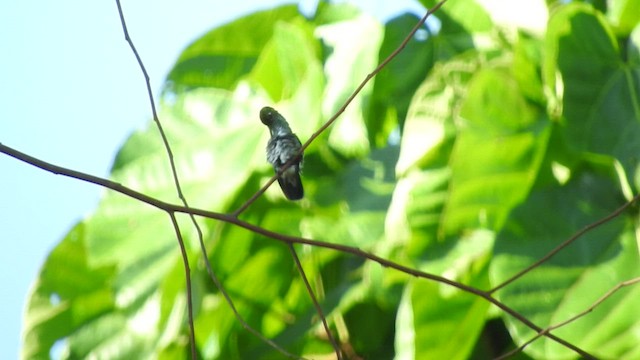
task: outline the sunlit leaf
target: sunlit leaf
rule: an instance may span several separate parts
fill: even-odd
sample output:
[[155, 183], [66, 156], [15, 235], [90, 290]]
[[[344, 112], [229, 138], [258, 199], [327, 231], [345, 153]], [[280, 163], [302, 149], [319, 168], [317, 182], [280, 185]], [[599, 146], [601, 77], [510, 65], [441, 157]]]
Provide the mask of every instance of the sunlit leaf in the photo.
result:
[[232, 89], [241, 77], [249, 73], [256, 62], [266, 43], [271, 39], [274, 29], [274, 25], [281, 21], [287, 22], [302, 18], [295, 5], [287, 5], [279, 8], [259, 12], [237, 20], [209, 32], [190, 45], [181, 55], [176, 64], [167, 77], [171, 89], [179, 90], [183, 87], [191, 88], [198, 87], [214, 87], [226, 89]]
[[[336, 112], [361, 82], [376, 66], [376, 54], [379, 48], [382, 32], [380, 24], [369, 16], [363, 14], [351, 20], [333, 24], [323, 25], [317, 29], [317, 34], [332, 51], [324, 63], [328, 83], [324, 94], [323, 109], [323, 115], [327, 118]], [[361, 156], [367, 154], [369, 150], [369, 136], [362, 112], [373, 86], [369, 84], [365, 87], [337, 121], [330, 133], [328, 141], [330, 145], [346, 156]]]

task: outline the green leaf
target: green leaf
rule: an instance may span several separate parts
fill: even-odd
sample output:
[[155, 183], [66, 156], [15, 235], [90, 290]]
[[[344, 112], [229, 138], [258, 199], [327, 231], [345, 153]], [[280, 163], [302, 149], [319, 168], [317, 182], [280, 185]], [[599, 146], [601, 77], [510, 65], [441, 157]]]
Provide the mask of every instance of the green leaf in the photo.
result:
[[[490, 15], [482, 7], [477, 0], [448, 1], [434, 16], [442, 21], [442, 26], [441, 31], [449, 35], [459, 33], [472, 33], [490, 31], [493, 26]], [[440, 1], [434, 0], [422, 0], [420, 1], [426, 8], [431, 8]]]
[[[499, 300], [510, 306], [535, 324], [544, 327], [560, 323], [585, 310], [608, 291], [621, 282], [639, 276], [640, 269], [637, 265], [638, 248], [633, 230], [624, 218], [617, 218], [585, 234], [575, 242], [536, 269], [496, 293]], [[613, 182], [586, 171], [576, 175], [566, 186], [555, 186], [536, 189], [526, 203], [514, 211], [512, 218], [497, 240], [491, 270], [492, 284], [497, 285], [540, 258], [578, 230], [608, 214], [623, 202]], [[553, 331], [555, 335], [602, 358], [627, 358], [636, 348], [632, 329], [639, 326], [640, 310], [632, 299], [638, 296], [638, 288], [624, 288], [609, 298], [592, 312], [576, 321]], [[572, 359], [577, 355], [572, 351], [546, 338], [542, 338], [526, 347], [524, 351], [536, 358]], [[521, 344], [531, 339], [536, 333], [510, 317], [504, 318], [516, 343]]]
[[575, 150], [593, 152], [614, 157], [620, 161], [627, 173], [628, 179], [634, 173], [637, 165], [637, 154], [640, 148], [636, 139], [640, 133], [640, 66], [636, 63], [626, 64], [622, 62], [617, 42], [603, 15], [595, 10], [583, 4], [572, 3], [561, 8], [551, 19], [547, 36], [547, 45], [551, 50], [546, 59], [546, 81], [558, 90], [558, 96], [562, 97], [563, 114], [565, 121], [564, 135], [566, 140]]
[[[432, 359], [468, 359], [475, 343], [482, 330], [489, 305], [485, 300], [471, 294], [434, 282], [413, 280], [407, 285], [400, 304], [396, 324], [396, 358], [401, 359], [427, 358]], [[487, 269], [487, 262], [493, 239], [489, 232], [479, 232], [466, 239], [461, 239], [458, 247], [442, 260], [428, 265], [426, 271], [440, 273], [446, 268], [448, 277], [483, 289], [488, 284]]]
[[303, 100], [306, 105], [317, 101], [317, 97], [321, 94], [324, 83], [322, 76], [322, 68], [319, 56], [319, 42], [313, 36], [313, 29], [309, 24], [301, 22], [289, 23], [280, 22], [274, 25], [273, 36], [267, 44], [251, 73], [250, 79], [260, 84], [269, 94], [270, 98], [276, 101], [290, 100], [295, 103]]
[[[390, 212], [410, 211], [406, 217], [410, 219], [425, 219], [424, 223], [411, 230], [429, 234], [431, 240], [435, 234], [442, 239], [470, 228], [500, 229], [511, 208], [524, 198], [532, 185], [545, 152], [550, 131], [549, 124], [539, 112], [538, 108], [531, 106], [519, 91], [518, 85], [506, 72], [474, 69], [474, 62], [469, 61], [462, 67], [463, 59], [450, 62], [450, 70], [443, 68], [439, 78], [440, 70], [420, 88], [410, 109], [410, 116], [406, 123], [398, 166], [398, 173], [406, 173], [416, 166], [444, 175], [448, 173], [448, 185], [437, 181], [422, 185], [415, 183], [411, 185], [425, 190], [419, 190], [410, 197], [413, 201], [404, 205], [404, 211], [397, 208], [404, 197], [399, 195]], [[455, 78], [460, 84], [450, 84], [454, 91], [443, 91], [439, 84], [446, 83], [449, 78]], [[424, 191], [432, 191], [431, 196], [415, 196]], [[428, 217], [423, 213], [427, 209], [437, 211]], [[412, 192], [399, 185], [403, 195]], [[447, 110], [451, 107], [460, 111], [459, 115]], [[422, 212], [420, 216], [413, 215], [413, 211]], [[455, 129], [453, 121], [457, 121], [459, 129]], [[436, 223], [437, 231], [429, 230]], [[454, 142], [452, 136], [458, 132]], [[463, 67], [464, 71], [453, 70]], [[441, 197], [448, 193], [446, 200]], [[440, 175], [434, 179], [443, 179]]]
[[[476, 58], [476, 54], [468, 54], [438, 66], [428, 78], [424, 80], [416, 92], [412, 100], [402, 133], [400, 154], [396, 168], [397, 175], [401, 177], [416, 169], [420, 169], [444, 166], [448, 161], [456, 130], [453, 120], [458, 116], [460, 106], [467, 90], [467, 85], [474, 72], [478, 70], [480, 66]], [[449, 87], [451, 91], [443, 91]]]
[[215, 87], [225, 89], [232, 89], [237, 83], [239, 78], [249, 73], [256, 62], [265, 45], [272, 37], [274, 24], [282, 21], [289, 22], [303, 19], [295, 5], [286, 5], [275, 9], [258, 12], [245, 17], [213, 30], [201, 37], [184, 50], [176, 64], [167, 77], [171, 89], [175, 91], [183, 87], [189, 88], [200, 87]]
[[519, 89], [526, 98], [543, 106], [546, 106], [546, 100], [544, 92], [544, 88], [541, 77], [542, 67], [542, 40], [530, 37], [524, 34], [520, 33], [514, 46], [513, 62], [511, 72], [518, 83]]
[[[433, 66], [434, 62], [434, 42], [429, 39], [422, 39], [415, 36], [398, 55], [381, 70], [375, 78], [371, 104], [368, 113], [367, 125], [369, 134], [369, 141], [373, 144], [380, 146], [387, 143], [390, 133], [398, 124], [402, 127], [406, 118], [410, 102], [415, 92]], [[390, 20], [385, 26], [384, 38], [379, 50], [378, 61], [381, 62], [391, 54], [405, 38], [419, 20], [415, 15], [406, 14]]]
[[[381, 25], [370, 16], [361, 14], [353, 19], [333, 24], [321, 25], [317, 30], [318, 36], [331, 51], [330, 55], [325, 59], [325, 72], [327, 79], [327, 84], [324, 95], [322, 112], [325, 119], [335, 114], [362, 81], [376, 66], [376, 57], [382, 37]], [[344, 156], [351, 157], [357, 157], [365, 155], [369, 152], [369, 136], [363, 115], [363, 109], [366, 105], [372, 90], [372, 84], [367, 84], [333, 126], [330, 132], [328, 140], [329, 144]]]
[[452, 174], [449, 197], [443, 227], [444, 234], [454, 234], [466, 228], [484, 227], [496, 230], [500, 229], [511, 208], [524, 199], [532, 185], [545, 153], [550, 130], [549, 122], [541, 116], [536, 108], [528, 104], [519, 90], [517, 83], [506, 73], [493, 70], [484, 70], [476, 74], [469, 85], [467, 97], [462, 107], [460, 116], [467, 121], [462, 125], [451, 156], [451, 166]]
[[298, 22], [292, 23], [281, 23], [275, 25], [272, 39], [266, 45], [248, 79], [253, 83], [257, 84], [265, 90], [272, 101], [278, 102], [278, 109], [289, 122], [293, 130], [303, 141], [314, 132], [321, 122], [322, 94], [325, 88], [325, 82], [319, 51], [320, 43], [314, 36], [312, 27], [307, 23]]
[[640, 4], [640, 0], [615, 0], [608, 2], [608, 6], [607, 17], [619, 35], [626, 36], [640, 23]]
[[56, 342], [64, 337], [72, 335], [76, 328], [90, 322], [94, 319], [113, 310], [115, 306], [111, 284], [115, 271], [113, 266], [97, 267], [92, 267], [88, 264], [86, 254], [84, 225], [80, 223], [74, 227], [61, 243], [56, 246], [45, 263], [37, 281], [30, 294], [24, 320], [24, 344], [22, 350], [22, 358], [48, 358], [51, 348]]
[[[436, 51], [436, 58], [440, 60], [448, 60], [469, 50], [487, 49], [493, 47], [495, 41], [493, 32], [495, 25], [492, 23], [491, 16], [476, 0], [459, 0], [457, 1], [448, 1], [433, 16], [440, 21], [440, 29], [436, 36], [430, 37], [434, 44]], [[431, 0], [421, 0], [420, 2], [428, 8], [432, 8], [439, 1]]]
[[440, 235], [438, 230], [447, 196], [447, 188], [450, 178], [450, 170], [444, 169], [426, 170], [419, 172], [415, 171], [408, 176], [398, 181], [387, 215], [385, 226], [386, 239], [395, 246], [400, 247], [411, 257], [419, 257], [424, 254], [426, 248], [436, 243]]

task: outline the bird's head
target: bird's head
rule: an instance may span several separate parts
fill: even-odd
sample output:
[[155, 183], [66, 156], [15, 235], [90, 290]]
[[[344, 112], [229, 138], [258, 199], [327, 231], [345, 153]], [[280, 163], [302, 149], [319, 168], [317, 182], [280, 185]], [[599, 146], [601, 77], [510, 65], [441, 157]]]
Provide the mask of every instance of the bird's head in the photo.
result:
[[275, 136], [289, 134], [292, 132], [287, 122], [283, 116], [274, 109], [270, 107], [263, 107], [260, 112], [260, 116], [261, 122], [269, 128], [271, 136]]
[[262, 123], [270, 127], [275, 122], [277, 117], [280, 116], [278, 112], [274, 109], [270, 107], [266, 106], [268, 107], [263, 107], [260, 112], [260, 118]]

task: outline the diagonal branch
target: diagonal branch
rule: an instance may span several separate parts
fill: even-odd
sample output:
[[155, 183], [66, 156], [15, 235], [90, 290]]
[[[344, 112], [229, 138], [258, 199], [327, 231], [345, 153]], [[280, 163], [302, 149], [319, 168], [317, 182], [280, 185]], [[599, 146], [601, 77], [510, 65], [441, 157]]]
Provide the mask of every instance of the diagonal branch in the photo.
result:
[[320, 318], [326, 333], [334, 349], [337, 359], [337, 360], [341, 360], [343, 359], [341, 350], [331, 332], [327, 323], [326, 318], [309, 282], [303, 267], [292, 243], [288, 243], [287, 245], [293, 258], [297, 268], [302, 278], [308, 293]]
[[[378, 65], [372, 72], [368, 74], [365, 78], [345, 101], [344, 103], [331, 118], [324, 123], [319, 129], [310, 136], [308, 140], [304, 143], [299, 151], [299, 155], [303, 154], [305, 149], [319, 136], [336, 121], [338, 117], [342, 114], [364, 87], [374, 77], [390, 62], [403, 50], [416, 33], [429, 17], [439, 9], [448, 0], [442, 0], [429, 9], [426, 13], [418, 22], [403, 40], [399, 46], [381, 62]], [[257, 198], [263, 194], [266, 190], [278, 177], [283, 172], [293, 165], [295, 157], [292, 160], [286, 163], [277, 174], [276, 174], [239, 208], [232, 213], [236, 217], [252, 204]]]
[[238, 311], [233, 301], [223, 285], [213, 271], [209, 262], [206, 249], [203, 242], [201, 242], [201, 250], [203, 253], [207, 271], [209, 276], [224, 298], [232, 311], [236, 319], [244, 329], [251, 333], [262, 341], [289, 358], [294, 359], [300, 359], [300, 357], [289, 352], [270, 339], [266, 337], [247, 323]]
[[536, 268], [545, 262], [586, 233], [610, 221], [623, 213], [627, 208], [640, 199], [640, 194], [638, 194], [629, 201], [608, 215], [586, 226], [567, 239], [550, 251], [544, 256], [535, 262], [523, 269], [500, 284], [489, 290], [488, 293], [492, 294], [497, 291], [515, 281], [527, 273]]
[[187, 253], [177, 220], [174, 212], [168, 212], [172, 223], [176, 233], [183, 261], [185, 271], [187, 295], [188, 316], [190, 335], [190, 348], [193, 360], [195, 359], [197, 354], [195, 341], [195, 332], [193, 318], [193, 310], [192, 291], [189, 262]]
[[405, 48], [409, 41], [413, 38], [415, 34], [430, 16], [440, 8], [448, 0], [441, 0], [425, 13], [425, 14], [412, 29], [397, 48], [389, 55], [369, 74], [365, 78], [351, 95], [347, 99], [341, 108], [303, 144], [300, 153], [301, 153], [323, 132], [336, 121], [337, 118], [343, 113], [353, 100], [369, 81], [374, 77], [390, 62]]
[[616, 292], [624, 287], [634, 285], [632, 284], [640, 283], [640, 277], [639, 277], [619, 283], [608, 291], [597, 300], [593, 304], [583, 311], [566, 320], [546, 328], [539, 332], [532, 338], [515, 349], [511, 350], [510, 352], [506, 353], [495, 359], [496, 360], [506, 359], [515, 354], [524, 350], [524, 348], [542, 336], [553, 330], [568, 324], [582, 317], [591, 312], [604, 301]]

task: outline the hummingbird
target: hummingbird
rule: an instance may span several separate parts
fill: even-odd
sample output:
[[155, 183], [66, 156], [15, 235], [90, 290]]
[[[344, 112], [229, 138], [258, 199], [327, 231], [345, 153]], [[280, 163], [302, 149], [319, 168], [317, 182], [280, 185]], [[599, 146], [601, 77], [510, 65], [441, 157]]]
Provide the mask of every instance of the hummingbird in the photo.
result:
[[[284, 117], [274, 109], [270, 107], [263, 107], [260, 112], [260, 118], [262, 123], [266, 125], [269, 129], [271, 136], [266, 148], [267, 154], [267, 160], [273, 167], [275, 172], [279, 175], [277, 179], [282, 191], [289, 200], [298, 200], [302, 198], [304, 194], [302, 182], [300, 176], [300, 170], [302, 166], [303, 158], [302, 153], [299, 153], [302, 145], [297, 136], [293, 133]], [[286, 164], [290, 165], [287, 169], [280, 173]]]

